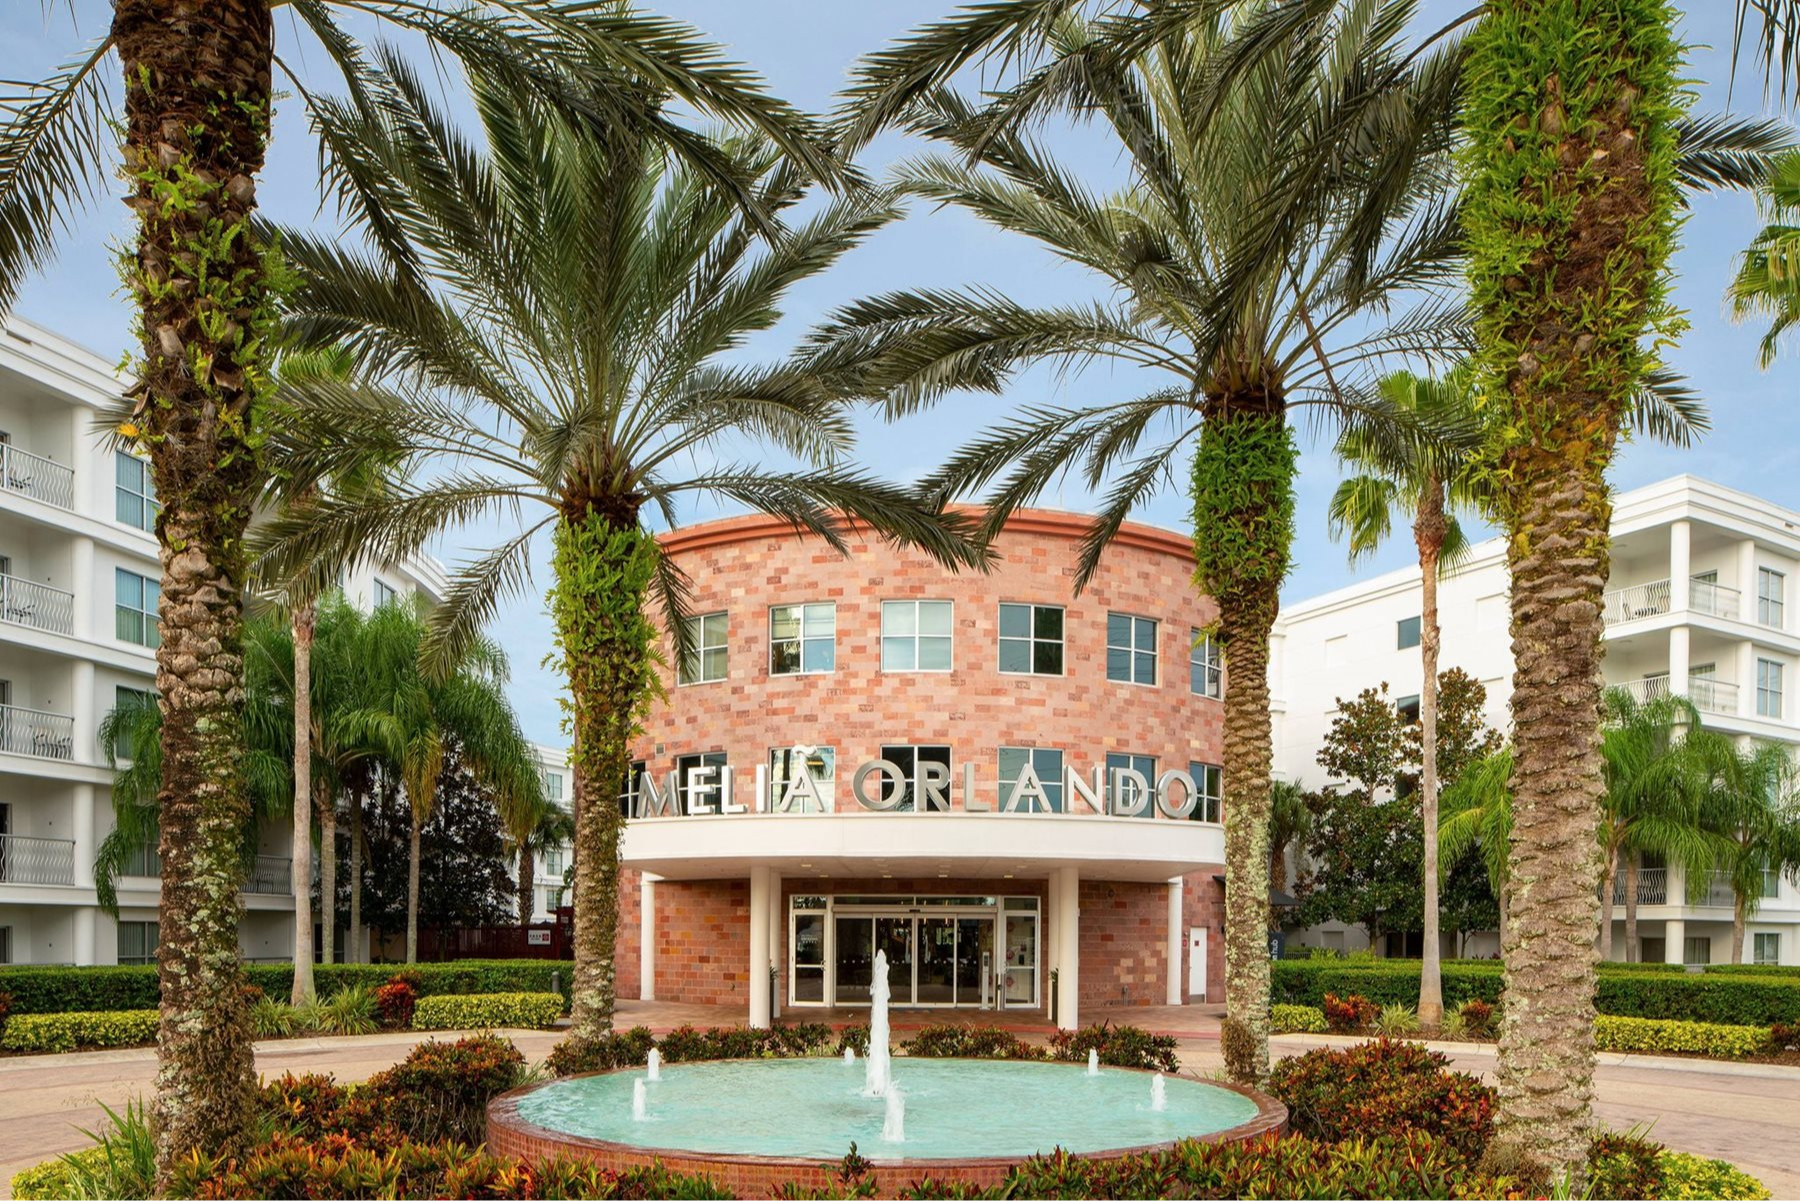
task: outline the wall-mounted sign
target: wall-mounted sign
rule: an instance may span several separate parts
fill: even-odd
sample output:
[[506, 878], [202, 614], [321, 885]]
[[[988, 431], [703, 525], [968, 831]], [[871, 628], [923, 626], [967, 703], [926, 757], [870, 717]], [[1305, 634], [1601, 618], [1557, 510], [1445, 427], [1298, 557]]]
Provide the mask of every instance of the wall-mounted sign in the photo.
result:
[[528, 945], [537, 946], [546, 946], [551, 944], [551, 930], [527, 930], [527, 939]]

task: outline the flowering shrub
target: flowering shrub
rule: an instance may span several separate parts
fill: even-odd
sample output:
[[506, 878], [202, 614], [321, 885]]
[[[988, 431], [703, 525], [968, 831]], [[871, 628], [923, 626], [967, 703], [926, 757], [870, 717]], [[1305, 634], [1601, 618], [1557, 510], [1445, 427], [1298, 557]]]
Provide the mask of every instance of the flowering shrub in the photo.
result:
[[[490, 1034], [465, 1038], [455, 1042], [425, 1042], [414, 1048], [402, 1062], [373, 1076], [355, 1093], [355, 1102], [367, 1101], [378, 1118], [386, 1118], [407, 1137], [422, 1141], [454, 1140], [480, 1144], [486, 1133], [486, 1105], [492, 1097], [514, 1086], [523, 1071], [524, 1058], [509, 1041]], [[351, 1114], [353, 1122], [367, 1121], [361, 1114]]]
[[1462, 1019], [1466, 1033], [1472, 1038], [1483, 1039], [1493, 1036], [1496, 1009], [1492, 1003], [1476, 998], [1472, 998], [1463, 1002], [1457, 1011]]
[[1341, 1049], [1319, 1049], [1274, 1065], [1269, 1091], [1288, 1106], [1293, 1130], [1328, 1142], [1356, 1138], [1402, 1138], [1412, 1131], [1422, 1131], [1472, 1162], [1480, 1157], [1494, 1130], [1495, 1092], [1468, 1074], [1446, 1070], [1448, 1058], [1414, 1043], [1380, 1040]]
[[1312, 1006], [1283, 1004], [1273, 1004], [1270, 1013], [1270, 1028], [1273, 1033], [1320, 1033], [1327, 1031], [1327, 1022], [1321, 1009]]
[[[1800, 1021], [1790, 1023], [1775, 1023], [1769, 1029], [1769, 1049], [1776, 1053], [1800, 1051]], [[3, 1012], [0, 1012], [0, 1019], [3, 1019]]]
[[1101, 1022], [1075, 1031], [1058, 1031], [1052, 1037], [1051, 1056], [1057, 1060], [1086, 1062], [1089, 1050], [1097, 1051], [1100, 1062], [1109, 1066], [1172, 1072], [1177, 1069], [1176, 1040], [1173, 1036], [1152, 1034], [1138, 1027]]
[[1379, 1019], [1380, 1009], [1376, 1004], [1359, 994], [1351, 994], [1342, 998], [1333, 993], [1325, 993], [1321, 1006], [1328, 1031], [1335, 1033], [1356, 1033], [1371, 1026]]
[[375, 991], [375, 1001], [380, 1023], [386, 1029], [404, 1029], [411, 1026], [418, 995], [416, 988], [399, 974]]

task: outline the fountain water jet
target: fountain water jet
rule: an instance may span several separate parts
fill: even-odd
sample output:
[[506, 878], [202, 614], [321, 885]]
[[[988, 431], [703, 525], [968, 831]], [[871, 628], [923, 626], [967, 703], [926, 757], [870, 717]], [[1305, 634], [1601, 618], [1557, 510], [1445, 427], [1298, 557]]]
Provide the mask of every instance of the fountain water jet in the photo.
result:
[[1087, 1069], [1088, 1076], [1097, 1076], [1099, 1073], [1099, 1067], [1097, 1050], [1092, 1049], [1088, 1052]]
[[870, 1038], [865, 1071], [865, 1094], [874, 1097], [887, 1095], [891, 1082], [891, 1065], [889, 1045], [889, 1005], [891, 994], [885, 950], [877, 950], [874, 960], [871, 988], [871, 1009]]
[[1157, 1071], [1151, 1082], [1151, 1103], [1150, 1107], [1153, 1112], [1161, 1112], [1166, 1111], [1167, 1107], [1166, 1081], [1162, 1073]]
[[846, 1066], [853, 1066], [857, 1057], [852, 1047], [846, 1046], [843, 1052], [843, 1061]]
[[881, 1137], [884, 1142], [896, 1143], [905, 1141], [904, 1127], [905, 1117], [905, 1105], [903, 1093], [898, 1085], [890, 1081], [886, 1090], [882, 1132]]
[[661, 1080], [660, 1071], [662, 1060], [659, 1049], [653, 1048], [649, 1049], [646, 1066], [646, 1080], [650, 1082], [657, 1082]]
[[647, 1091], [645, 1081], [641, 1078], [633, 1080], [633, 1085], [631, 1106], [633, 1121], [642, 1122], [646, 1120]]

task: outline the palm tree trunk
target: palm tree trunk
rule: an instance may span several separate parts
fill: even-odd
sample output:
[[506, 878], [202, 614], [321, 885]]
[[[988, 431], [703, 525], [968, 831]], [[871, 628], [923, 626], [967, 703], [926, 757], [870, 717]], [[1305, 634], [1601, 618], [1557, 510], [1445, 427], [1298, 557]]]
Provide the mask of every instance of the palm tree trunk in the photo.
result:
[[1641, 860], [1639, 853], [1634, 850], [1626, 859], [1625, 917], [1626, 961], [1635, 963], [1641, 961], [1641, 946], [1638, 929], [1639, 875]]
[[1602, 963], [1610, 959], [1612, 944], [1612, 924], [1615, 906], [1613, 898], [1618, 867], [1618, 850], [1609, 847], [1603, 861], [1600, 895], [1599, 958]]
[[310, 682], [310, 665], [316, 613], [312, 605], [303, 605], [294, 612], [292, 620], [293, 650], [293, 806], [291, 864], [291, 885], [295, 903], [294, 966], [291, 1004], [298, 1006], [312, 1001], [316, 994], [313, 971], [314, 951], [311, 869], [312, 813], [312, 724]]
[[1443, 486], [1432, 475], [1427, 479], [1413, 527], [1419, 556], [1422, 590], [1420, 650], [1422, 666], [1420, 702], [1421, 764], [1420, 796], [1423, 837], [1423, 944], [1418, 1018], [1424, 1027], [1434, 1030], [1443, 1020], [1439, 901], [1437, 724], [1438, 712], [1438, 664], [1441, 641], [1438, 608], [1438, 573], [1440, 556], [1447, 533]]
[[349, 945], [346, 951], [346, 962], [361, 963], [366, 961], [366, 941], [363, 936], [361, 911], [364, 845], [362, 794], [360, 789], [354, 787], [349, 791], [351, 830], [349, 876]]
[[571, 753], [576, 817], [574, 845], [574, 951], [571, 1041], [579, 1045], [596, 1040], [611, 1031], [616, 995], [615, 953], [618, 919], [619, 844], [623, 823], [618, 806], [605, 790], [617, 790], [629, 767], [629, 742], [639, 709], [652, 684], [655, 629], [645, 615], [645, 599], [659, 553], [655, 540], [636, 526], [636, 503], [605, 509], [595, 498], [571, 489], [555, 534], [555, 585], [550, 599], [574, 705], [574, 739]]
[[315, 787], [320, 825], [320, 918], [321, 922], [320, 949], [322, 961], [327, 964], [335, 962], [335, 919], [337, 851], [336, 847], [337, 823], [335, 792], [326, 781], [319, 781]]
[[1747, 914], [1747, 899], [1741, 892], [1734, 895], [1733, 918], [1733, 927], [1731, 945], [1731, 965], [1742, 965], [1746, 934]]
[[530, 847], [522, 842], [519, 849], [518, 890], [517, 897], [519, 921], [522, 926], [530, 924], [534, 908], [534, 888], [535, 856]]
[[421, 839], [421, 820], [415, 807], [410, 816], [406, 949], [405, 963], [412, 964], [417, 962], [419, 914]]
[[[272, 9], [262, 0], [115, 0], [112, 31], [126, 86], [122, 168], [137, 226], [135, 245], [121, 268], [136, 306], [141, 342], [136, 414], [123, 433], [143, 436], [162, 510], [157, 520], [161, 581], [157, 685], [162, 718], [159, 1067], [153, 1116], [159, 1194], [168, 1188], [172, 1164], [194, 1152], [235, 1155], [247, 1146], [256, 1085], [238, 939], [244, 877], [240, 840], [251, 813], [242, 782], [243, 536], [262, 473], [258, 452], [263, 392], [260, 352], [274, 318], [262, 247], [250, 226], [269, 125], [272, 58]], [[195, 287], [195, 265], [204, 263], [204, 285]]]

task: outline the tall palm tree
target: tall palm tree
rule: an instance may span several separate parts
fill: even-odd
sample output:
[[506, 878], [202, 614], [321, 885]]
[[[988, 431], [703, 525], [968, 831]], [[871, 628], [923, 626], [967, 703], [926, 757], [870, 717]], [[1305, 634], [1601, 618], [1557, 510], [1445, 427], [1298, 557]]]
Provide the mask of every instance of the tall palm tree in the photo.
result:
[[502, 827], [517, 856], [517, 914], [521, 926], [530, 924], [534, 907], [536, 855], [569, 844], [574, 832], [574, 816], [546, 797], [537, 804], [515, 802], [503, 806], [500, 811]]
[[[1710, 763], [1712, 780], [1703, 809], [1718, 845], [1716, 869], [1730, 886], [1733, 896], [1732, 964], [1742, 964], [1747, 920], [1756, 913], [1770, 878], [1800, 880], [1800, 785], [1792, 757], [1785, 747], [1762, 743], [1741, 750], [1725, 737], [1710, 732], [1697, 738], [1699, 754]], [[1712, 876], [1689, 865], [1689, 896], [1706, 893]]]
[[[430, 103], [404, 64], [391, 61], [376, 88], [382, 115], [334, 114], [323, 120], [329, 137], [354, 139], [402, 221], [403, 247], [368, 257], [298, 232], [282, 238], [301, 279], [291, 299], [293, 334], [304, 344], [344, 343], [360, 364], [357, 387], [306, 380], [293, 390], [312, 457], [295, 478], [327, 472], [368, 445], [388, 447], [409, 483], [374, 498], [326, 497], [304, 519], [275, 523], [274, 554], [292, 566], [344, 555], [401, 558], [479, 512], [541, 506], [542, 516], [463, 568], [434, 616], [433, 660], [454, 654], [526, 577], [532, 539], [550, 529], [558, 651], [573, 699], [576, 836], [574, 1039], [593, 1040], [611, 1029], [621, 817], [615, 801], [638, 717], [653, 692], [657, 657], [646, 600], [656, 591], [678, 646], [688, 645], [683, 579], [661, 554], [644, 512], [673, 524], [679, 501], [698, 493], [775, 514], [840, 546], [849, 520], [958, 564], [984, 562], [983, 554], [904, 490], [835, 466], [852, 433], [838, 402], [803, 373], [719, 362], [749, 334], [774, 324], [786, 289], [825, 268], [893, 213], [885, 196], [857, 191], [769, 241], [721, 188], [631, 131], [589, 139], [551, 107], [490, 76], [471, 81], [482, 138], [473, 142]], [[739, 174], [755, 178], [756, 207], [774, 216], [792, 208], [811, 176], [766, 143], [727, 138], [712, 146]], [[400, 262], [421, 264], [417, 274], [395, 273]]]
[[[987, 487], [986, 531], [1070, 470], [1107, 489], [1075, 582], [1083, 586], [1132, 506], [1176, 476], [1188, 480], [1194, 504], [1197, 583], [1217, 600], [1228, 673], [1225, 706], [1227, 1065], [1236, 1080], [1255, 1081], [1267, 1075], [1269, 822], [1272, 787], [1267, 646], [1290, 556], [1296, 450], [1289, 421], [1308, 407], [1379, 430], [1392, 410], [1379, 395], [1355, 387], [1358, 366], [1392, 351], [1449, 352], [1460, 344], [1456, 309], [1420, 292], [1446, 273], [1454, 252], [1455, 212], [1442, 203], [1456, 113], [1452, 47], [1416, 54], [1400, 39], [1409, 3], [1347, 0], [1312, 6], [1306, 35], [1269, 49], [1262, 67], [1237, 75], [1223, 69], [1257, 33], [1249, 4], [1233, 17], [1199, 19], [1138, 39], [1149, 6], [1085, 18], [1073, 4], [987, 4], [871, 59], [859, 73], [851, 125], [894, 120], [948, 145], [948, 152], [903, 165], [899, 185], [934, 202], [957, 205], [1093, 273], [1112, 296], [1089, 305], [1039, 309], [982, 290], [899, 292], [845, 307], [819, 332], [812, 365], [899, 415], [960, 389], [999, 390], [1018, 368], [1044, 360], [1068, 367], [1103, 357], [1160, 379], [1138, 399], [1074, 409], [1034, 408], [973, 442], [927, 482], [945, 496]], [[914, 87], [899, 62], [961, 36], [982, 15], [1013, 18], [1043, 64], [979, 109], [948, 90]], [[1038, 116], [1061, 107], [1103, 127], [1119, 144], [1130, 179], [1115, 193], [1092, 192], [1006, 117], [1015, 111]]]
[[1423, 955], [1418, 1013], [1423, 1024], [1434, 1029], [1443, 1019], [1439, 922], [1438, 795], [1438, 664], [1441, 640], [1437, 593], [1439, 572], [1451, 569], [1469, 548], [1457, 511], [1476, 509], [1479, 496], [1469, 453], [1476, 444], [1480, 428], [1465, 377], [1456, 371], [1440, 381], [1397, 371], [1377, 384], [1383, 396], [1399, 410], [1416, 414], [1444, 434], [1434, 443], [1402, 444], [1396, 457], [1389, 442], [1367, 439], [1357, 429], [1346, 430], [1337, 441], [1336, 454], [1352, 471], [1335, 490], [1327, 512], [1333, 535], [1346, 538], [1352, 563], [1373, 554], [1391, 531], [1396, 509], [1410, 516], [1421, 576], [1420, 652], [1422, 672], [1419, 712], [1421, 743], [1420, 799], [1423, 827]]
[[[755, 128], [821, 174], [838, 170], [805, 121], [683, 25], [592, 0], [483, 0], [451, 6], [376, 0], [292, 0], [284, 6], [326, 72], [295, 72], [301, 53], [277, 53], [273, 0], [113, 0], [111, 28], [52, 79], [0, 90], [0, 312], [10, 306], [28, 272], [49, 261], [76, 208], [103, 193], [115, 167], [122, 168], [136, 230], [121, 266], [142, 347], [120, 434], [146, 452], [162, 507], [156, 524], [162, 561], [160, 669], [163, 721], [161, 1012], [156, 1109], [158, 1185], [167, 1185], [169, 1165], [192, 1150], [232, 1153], [246, 1145], [255, 1086], [246, 1008], [235, 959], [242, 873], [235, 840], [248, 810], [241, 778], [243, 535], [265, 473], [260, 451], [270, 417], [269, 337], [276, 316], [270, 247], [255, 225], [256, 203], [278, 80], [314, 112], [365, 104], [367, 57], [341, 20], [373, 18], [475, 71], [509, 78], [593, 129], [623, 128], [668, 148], [745, 201], [752, 199], [730, 164], [663, 111], [668, 97]], [[325, 140], [322, 148], [341, 169], [336, 199], [376, 239], [397, 237], [378, 192], [362, 186], [353, 162], [357, 146]], [[124, 81], [122, 114], [115, 110], [109, 76]], [[654, 85], [615, 88], [619, 70]], [[617, 68], [602, 82], [587, 68]]]
[[1781, 337], [1800, 320], [1800, 151], [1778, 158], [1758, 196], [1758, 204], [1766, 223], [1740, 257], [1739, 269], [1728, 287], [1727, 296], [1734, 317], [1739, 320], [1754, 316], [1767, 317], [1771, 323], [1759, 346], [1759, 363], [1765, 369], [1775, 361]]

